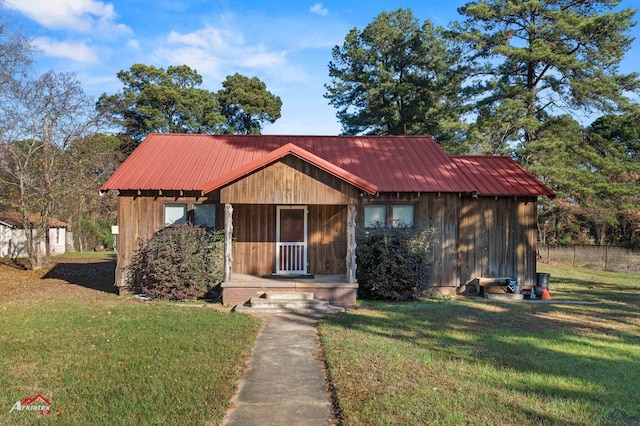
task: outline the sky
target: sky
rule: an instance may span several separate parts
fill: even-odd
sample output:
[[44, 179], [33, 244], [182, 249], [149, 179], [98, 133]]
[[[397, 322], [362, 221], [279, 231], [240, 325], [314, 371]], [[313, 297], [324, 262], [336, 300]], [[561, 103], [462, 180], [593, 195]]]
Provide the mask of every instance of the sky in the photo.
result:
[[[34, 68], [39, 71], [74, 72], [86, 93], [96, 98], [103, 93], [114, 94], [123, 88], [116, 74], [138, 63], [165, 68], [172, 65], [189, 65], [203, 76], [203, 89], [219, 91], [226, 76], [237, 73], [262, 80], [269, 91], [283, 99], [281, 118], [263, 128], [263, 134], [304, 135], [334, 135], [342, 133], [335, 110], [323, 96], [330, 81], [328, 70], [332, 48], [343, 43], [347, 32], [355, 27], [361, 30], [383, 11], [391, 12], [401, 7], [411, 10], [419, 21], [431, 20], [434, 24], [444, 26], [461, 18], [457, 11], [467, 0], [432, 1], [426, 0], [391, 1], [371, 0], [325, 0], [321, 2], [300, 0], [269, 1], [217, 0], [0, 0], [0, 20], [32, 37], [37, 47]], [[640, 71], [640, 28], [636, 27], [631, 32], [637, 38], [621, 66], [623, 72]], [[640, 0], [622, 0], [620, 7], [640, 8]]]

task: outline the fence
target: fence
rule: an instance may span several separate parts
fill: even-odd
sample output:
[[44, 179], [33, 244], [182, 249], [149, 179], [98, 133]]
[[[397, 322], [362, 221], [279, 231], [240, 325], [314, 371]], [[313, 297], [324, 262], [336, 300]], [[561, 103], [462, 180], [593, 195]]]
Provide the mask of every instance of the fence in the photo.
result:
[[559, 263], [569, 265], [573, 267], [640, 274], [640, 250], [631, 250], [620, 247], [610, 246], [575, 245], [567, 247], [559, 247], [542, 244], [538, 245], [538, 260], [542, 262], [551, 263]]

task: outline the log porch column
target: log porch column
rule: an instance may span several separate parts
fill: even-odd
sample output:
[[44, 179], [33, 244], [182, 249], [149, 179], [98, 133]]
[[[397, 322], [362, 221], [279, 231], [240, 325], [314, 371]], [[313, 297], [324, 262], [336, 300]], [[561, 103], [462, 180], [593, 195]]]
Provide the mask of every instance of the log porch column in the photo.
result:
[[357, 268], [356, 257], [356, 208], [354, 204], [349, 204], [347, 211], [347, 249], [346, 262], [347, 272], [346, 283], [356, 283], [356, 272]]
[[224, 271], [223, 282], [227, 283], [231, 282], [232, 268], [232, 262], [233, 258], [232, 253], [233, 217], [233, 208], [230, 203], [225, 204], [224, 229]]

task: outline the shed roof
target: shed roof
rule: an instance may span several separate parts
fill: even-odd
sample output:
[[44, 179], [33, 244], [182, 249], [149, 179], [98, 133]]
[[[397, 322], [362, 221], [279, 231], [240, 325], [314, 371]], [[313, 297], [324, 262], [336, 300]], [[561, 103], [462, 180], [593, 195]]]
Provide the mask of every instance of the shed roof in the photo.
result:
[[[458, 157], [447, 156], [431, 136], [308, 136], [149, 134], [103, 186], [100, 190], [176, 190], [209, 192], [286, 155], [294, 155], [368, 192], [476, 192], [482, 195], [549, 195], [553, 193], [514, 161], [506, 157], [473, 157], [475, 162], [467, 164]], [[493, 173], [488, 179], [493, 182], [491, 186], [478, 182], [478, 173], [492, 166], [483, 159], [501, 158], [500, 167], [509, 169], [508, 173]], [[470, 165], [477, 165], [472, 171], [464, 170]]]
[[449, 156], [452, 160], [474, 184], [477, 193], [483, 195], [525, 195], [532, 194], [552, 197], [556, 195], [534, 176], [511, 158], [504, 156]]
[[[13, 228], [22, 228], [24, 224], [22, 214], [18, 212], [0, 212], [0, 223], [7, 225]], [[66, 223], [54, 218], [49, 218], [49, 228], [65, 228], [69, 226]], [[31, 225], [35, 225], [40, 219], [40, 214], [31, 214], [28, 218]]]

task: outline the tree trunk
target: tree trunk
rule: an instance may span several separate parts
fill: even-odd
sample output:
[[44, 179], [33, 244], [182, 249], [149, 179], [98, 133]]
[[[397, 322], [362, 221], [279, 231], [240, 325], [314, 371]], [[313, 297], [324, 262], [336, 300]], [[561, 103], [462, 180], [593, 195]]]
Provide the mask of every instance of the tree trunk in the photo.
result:
[[73, 234], [73, 219], [71, 215], [67, 218], [67, 223], [68, 227], [66, 228], [65, 237], [65, 251], [66, 253], [75, 252], [75, 246]]
[[357, 268], [356, 257], [356, 249], [357, 245], [356, 240], [356, 210], [355, 205], [349, 203], [347, 213], [347, 254], [346, 258], [347, 274], [346, 280], [348, 284], [357, 282], [356, 275]]
[[232, 262], [233, 258], [232, 253], [233, 225], [233, 220], [232, 216], [233, 212], [233, 208], [231, 204], [225, 204], [224, 231], [225, 236], [224, 241], [224, 274], [223, 281], [227, 283], [231, 281], [232, 269]]

